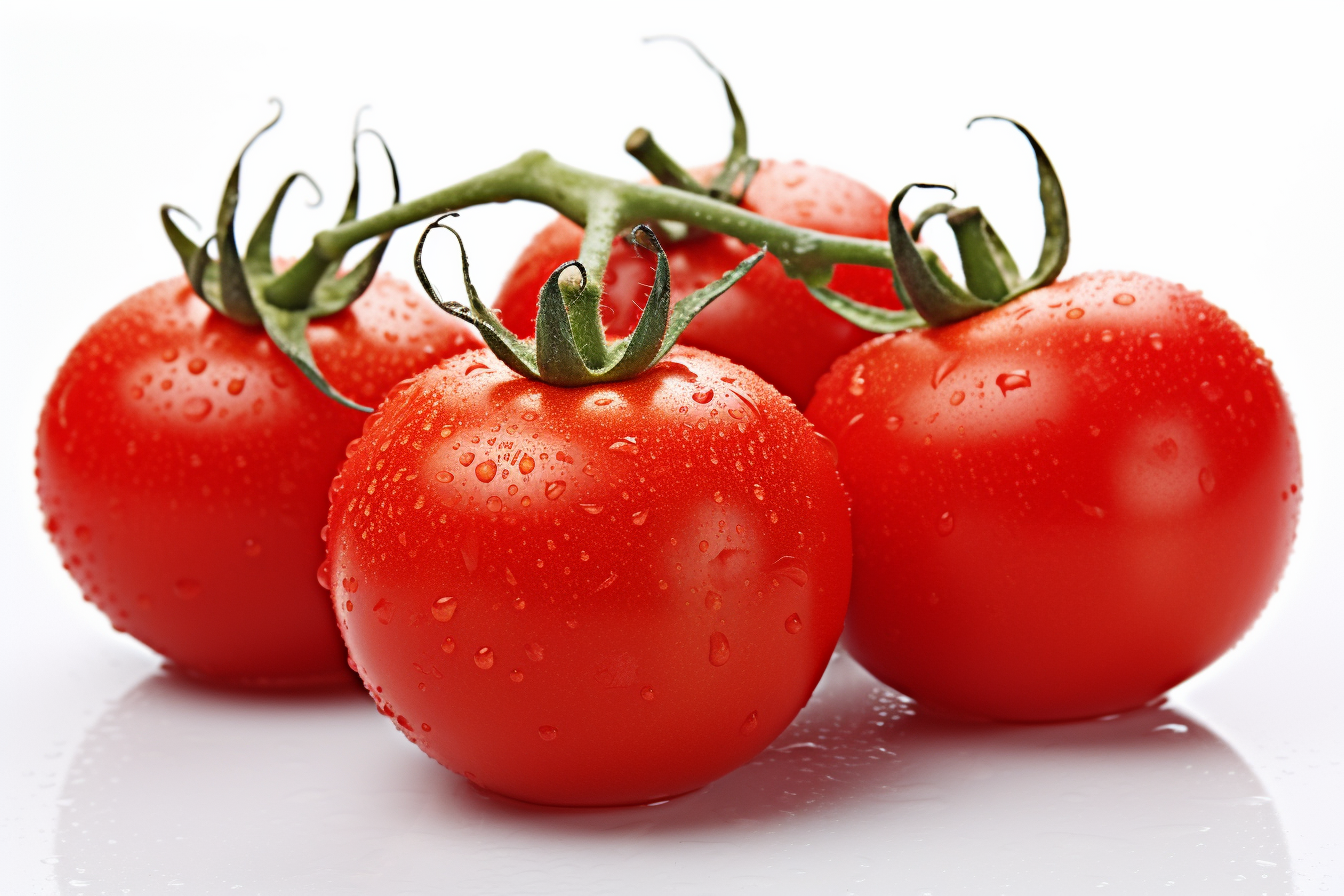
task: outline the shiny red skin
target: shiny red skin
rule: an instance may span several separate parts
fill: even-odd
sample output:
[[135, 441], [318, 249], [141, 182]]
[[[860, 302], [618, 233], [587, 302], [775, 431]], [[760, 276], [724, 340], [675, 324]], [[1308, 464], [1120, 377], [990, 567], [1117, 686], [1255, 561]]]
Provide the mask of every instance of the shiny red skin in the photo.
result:
[[[815, 382], [838, 356], [871, 338], [871, 334], [847, 322], [815, 300], [799, 281], [788, 278], [779, 260], [769, 255], [722, 297], [697, 316], [680, 339], [680, 344], [707, 349], [752, 369], [803, 408], [811, 398]], [[740, 207], [787, 224], [841, 235], [887, 241], [888, 201], [846, 176], [803, 163], [765, 160], [750, 186]], [[495, 305], [503, 322], [520, 335], [534, 334], [539, 291], [552, 270], [578, 256], [583, 230], [561, 217], [534, 236], [505, 281]], [[710, 233], [666, 245], [675, 301], [717, 279], [755, 251], [733, 237]], [[634, 328], [651, 284], [650, 259], [639, 256], [625, 238], [618, 238], [604, 277], [603, 317], [609, 336], [627, 336]], [[862, 302], [888, 308], [900, 308], [890, 271], [864, 266], [837, 264], [830, 287]]]
[[1275, 588], [1291, 550], [1301, 498], [1301, 456], [1289, 407], [1264, 353], [1220, 310], [1184, 287], [1138, 274], [1093, 273], [1055, 284], [959, 324], [878, 338], [843, 357], [820, 383], [807, 415], [839, 445], [842, 476], [853, 499], [855, 542], [854, 586], [845, 644], [879, 679], [934, 708], [992, 720], [1042, 721], [1092, 717], [1139, 707], [1205, 667], [1233, 645], [1254, 621]]
[[848, 510], [831, 449], [787, 400], [749, 371], [707, 352], [677, 347], [663, 362], [633, 381], [566, 389], [522, 379], [484, 350], [448, 360], [390, 395], [334, 483], [329, 528], [329, 570], [333, 599], [356, 668], [384, 713], [431, 757], [487, 789], [523, 800], [554, 805], [609, 805], [645, 802], [692, 790], [748, 761], [788, 725], [815, 687], [840, 635], [847, 602], [851, 558]]
[[[241, 684], [287, 686], [347, 679], [346, 654], [325, 593], [313, 576], [325, 553], [319, 534], [325, 519], [328, 488], [348, 442], [359, 434], [364, 416], [321, 395], [257, 328], [243, 327], [214, 312], [192, 292], [184, 277], [158, 283], [118, 305], [93, 325], [64, 361], [44, 405], [38, 430], [38, 492], [48, 529], [71, 576], [120, 631], [128, 632], [192, 675]], [[442, 357], [480, 346], [480, 338], [396, 279], [382, 274], [350, 309], [310, 324], [309, 336], [317, 363], [337, 389], [357, 401], [375, 406], [391, 386]]]

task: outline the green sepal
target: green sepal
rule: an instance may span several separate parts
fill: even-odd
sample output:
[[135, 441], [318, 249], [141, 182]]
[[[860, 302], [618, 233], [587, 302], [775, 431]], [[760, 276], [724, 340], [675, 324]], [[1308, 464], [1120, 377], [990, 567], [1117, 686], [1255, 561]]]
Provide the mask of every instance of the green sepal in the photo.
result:
[[654, 364], [669, 352], [696, 315], [740, 280], [766, 256], [767, 250], [763, 247], [753, 255], [742, 261], [731, 271], [726, 273], [713, 282], [681, 299], [672, 308], [662, 346], [654, 360]]
[[[514, 371], [527, 378], [539, 379], [535, 350], [531, 345], [517, 337], [502, 324], [492, 310], [482, 302], [470, 279], [468, 258], [462, 238], [455, 229], [441, 222], [448, 217], [455, 217], [457, 213], [448, 213], [437, 218], [421, 234], [413, 255], [413, 265], [420, 283], [434, 303], [452, 315], [476, 327], [492, 352]], [[456, 237], [461, 255], [463, 280], [470, 305], [466, 306], [442, 299], [423, 268], [422, 253], [427, 237], [435, 229], [444, 229]]]
[[282, 309], [265, 302], [258, 302], [256, 306], [260, 313], [261, 322], [271, 340], [303, 373], [323, 394], [345, 406], [367, 413], [373, 410], [345, 397], [331, 386], [317, 366], [307, 339], [307, 326], [313, 316], [305, 310], [297, 311]]
[[[225, 314], [235, 321], [248, 325], [259, 323], [261, 319], [255, 304], [251, 286], [238, 249], [235, 234], [235, 221], [239, 195], [241, 164], [246, 153], [259, 137], [277, 124], [283, 112], [283, 107], [278, 100], [273, 100], [277, 107], [276, 115], [249, 140], [240, 153], [230, 173], [221, 201], [216, 228], [216, 242], [218, 259], [216, 263], [218, 300]], [[211, 284], [207, 278], [203, 284], [208, 291]]]
[[[178, 207], [165, 204], [160, 208], [160, 218], [166, 232], [183, 265], [184, 271], [194, 291], [216, 311], [223, 314], [225, 310], [219, 301], [217, 288], [207, 288], [206, 283], [207, 278], [214, 273], [207, 249], [214, 236], [210, 236], [203, 245], [198, 246], [186, 236], [171, 218], [171, 212], [178, 212], [196, 223], [191, 215]], [[217, 282], [217, 274], [213, 279]]]
[[930, 324], [939, 325], [965, 319], [995, 307], [996, 303], [983, 300], [960, 287], [945, 274], [932, 251], [917, 247], [901, 220], [900, 205], [909, 190], [915, 187], [950, 190], [955, 197], [955, 190], [944, 185], [915, 183], [907, 185], [896, 196], [889, 210], [888, 226], [895, 267], [895, 285], [904, 303], [912, 307]]
[[251, 281], [273, 277], [275, 273], [271, 252], [271, 241], [274, 227], [280, 208], [292, 185], [301, 178], [307, 181], [319, 195], [314, 205], [321, 203], [321, 190], [313, 179], [304, 172], [295, 172], [287, 177], [282, 183], [250, 237], [243, 259], [244, 266]]
[[927, 325], [917, 311], [906, 309], [894, 310], [861, 303], [827, 287], [810, 286], [806, 287], [815, 299], [843, 318], [864, 330], [877, 333], [891, 333]]
[[1012, 119], [999, 116], [979, 116], [968, 123], [968, 127], [981, 120], [1000, 120], [1011, 124], [1029, 141], [1037, 162], [1039, 181], [1039, 192], [1044, 220], [1045, 234], [1036, 270], [1008, 293], [1004, 301], [1024, 294], [1054, 281], [1062, 271], [1066, 263], [1069, 250], [1069, 227], [1067, 209], [1061, 184], [1050, 160], [1037, 140], [1023, 125]]

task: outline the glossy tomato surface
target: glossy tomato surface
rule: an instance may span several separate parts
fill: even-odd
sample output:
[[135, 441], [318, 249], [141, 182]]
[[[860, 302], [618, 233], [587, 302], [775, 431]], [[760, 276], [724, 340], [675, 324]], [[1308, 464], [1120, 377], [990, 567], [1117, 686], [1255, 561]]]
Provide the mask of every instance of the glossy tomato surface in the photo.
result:
[[[325, 519], [328, 486], [365, 416], [322, 396], [257, 328], [245, 328], [212, 311], [180, 277], [154, 286], [116, 306], [86, 333], [60, 369], [40, 416], [37, 453], [39, 497], [53, 541], [82, 590], [113, 622], [191, 674], [240, 683], [282, 685], [315, 683], [347, 676], [345, 652], [325, 593], [313, 576], [325, 553], [319, 534]], [[392, 385], [445, 356], [481, 345], [478, 337], [400, 282], [384, 274], [347, 310], [309, 325], [309, 336], [317, 362], [336, 388], [357, 401], [374, 406]]]
[[430, 756], [485, 788], [523, 800], [563, 806], [643, 803], [694, 789], [747, 761], [783, 730], [808, 699], [839, 638], [847, 602], [851, 559], [848, 511], [831, 450], [791, 404], [751, 372], [709, 353], [677, 347], [663, 362], [633, 381], [563, 389], [520, 378], [484, 350], [452, 358], [393, 393], [371, 422], [334, 485], [328, 535], [332, 595], [354, 663], [384, 713]]
[[[695, 318], [679, 342], [712, 351], [752, 369], [803, 408], [811, 397], [815, 382], [838, 356], [872, 337], [819, 304], [801, 283], [787, 277], [779, 260], [769, 255], [735, 286]], [[750, 186], [740, 207], [787, 224], [842, 235], [887, 241], [888, 201], [845, 175], [802, 163], [765, 160]], [[503, 322], [521, 336], [534, 334], [539, 292], [547, 277], [560, 265], [577, 257], [583, 230], [562, 217], [537, 234], [505, 281], [495, 305]], [[680, 242], [665, 241], [675, 301], [715, 280], [755, 251], [733, 237], [706, 233]], [[633, 330], [648, 293], [649, 265], [624, 238], [616, 240], [604, 280], [603, 318], [611, 337], [627, 335]], [[837, 265], [830, 287], [859, 301], [888, 308], [900, 308], [890, 272], [865, 266]], [[710, 168], [698, 173], [707, 180]]]
[[876, 339], [841, 359], [819, 385], [808, 416], [839, 445], [842, 475], [854, 502], [855, 576], [846, 643], [855, 657], [882, 680], [932, 707], [991, 719], [1050, 720], [1097, 716], [1143, 705], [1215, 660], [1245, 633], [1275, 588], [1291, 549], [1300, 502], [1301, 463], [1292, 416], [1269, 362], [1225, 313], [1181, 286], [1140, 275], [1098, 273], [1055, 284], [959, 324]]

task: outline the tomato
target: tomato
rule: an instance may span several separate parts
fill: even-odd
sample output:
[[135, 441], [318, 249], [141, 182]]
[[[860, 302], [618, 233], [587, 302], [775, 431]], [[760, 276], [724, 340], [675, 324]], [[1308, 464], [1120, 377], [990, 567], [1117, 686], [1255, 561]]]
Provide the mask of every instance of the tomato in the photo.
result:
[[[181, 277], [155, 285], [120, 304], [92, 326], [61, 367], [44, 406], [38, 432], [39, 498], [54, 542], [76, 582], [119, 630], [128, 632], [192, 675], [250, 684], [302, 684], [347, 677], [345, 652], [326, 595], [313, 576], [324, 552], [320, 537], [328, 488], [347, 442], [358, 435], [364, 415], [322, 396], [258, 328], [242, 327], [209, 308]], [[359, 401], [374, 405], [392, 385], [444, 356], [481, 345], [473, 330], [446, 317], [401, 281], [380, 275], [361, 299], [346, 310], [313, 322], [307, 330], [318, 363], [337, 388]]]
[[[734, 288], [697, 316], [679, 342], [715, 352], [753, 370], [802, 407], [806, 407], [816, 381], [839, 356], [872, 336], [819, 304], [800, 281], [790, 279], [777, 259], [769, 256]], [[858, 238], [887, 240], [887, 201], [852, 179], [813, 165], [765, 160], [751, 182], [740, 207], [787, 224]], [[533, 334], [539, 288], [557, 266], [577, 256], [583, 230], [561, 217], [541, 231], [521, 255], [501, 289], [495, 307], [503, 323], [520, 336]], [[675, 301], [711, 282], [754, 251], [730, 236], [707, 232], [667, 246]], [[624, 238], [616, 240], [604, 278], [604, 321], [611, 336], [625, 336], [633, 330], [647, 289], [648, 264]], [[830, 287], [863, 303], [888, 308], [900, 308], [890, 271], [856, 265], [837, 265]], [[707, 181], [710, 170], [697, 172]]]
[[808, 699], [839, 638], [847, 601], [851, 554], [847, 505], [830, 450], [788, 401], [752, 372], [707, 352], [675, 347], [666, 359], [632, 380], [562, 388], [518, 376], [485, 350], [442, 362], [388, 396], [334, 482], [329, 523], [329, 572], [334, 603], [354, 663], [384, 713], [430, 756], [485, 788], [519, 799], [558, 805], [610, 805], [651, 801], [694, 789], [750, 759], [783, 730]]
[[1268, 361], [1226, 314], [1186, 288], [1138, 274], [1093, 273], [1048, 286], [960, 323], [878, 338], [841, 358], [821, 382], [807, 415], [839, 444], [841, 473], [853, 500], [855, 579], [845, 642], [853, 655], [881, 680], [934, 708], [992, 719], [1038, 721], [1091, 717], [1141, 706], [1212, 662], [1246, 632], [1276, 586], [1292, 545], [1301, 496], [1301, 459], [1290, 411]]

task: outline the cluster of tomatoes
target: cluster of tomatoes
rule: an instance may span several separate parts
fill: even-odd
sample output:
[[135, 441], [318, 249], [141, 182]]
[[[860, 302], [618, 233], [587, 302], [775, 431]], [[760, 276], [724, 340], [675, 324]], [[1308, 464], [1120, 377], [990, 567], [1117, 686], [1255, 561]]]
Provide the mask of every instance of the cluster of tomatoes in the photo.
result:
[[[60, 370], [41, 415], [38, 446], [39, 494], [52, 538], [87, 599], [186, 673], [218, 681], [283, 687], [343, 680], [355, 668], [384, 714], [433, 758], [484, 787], [522, 799], [564, 806], [652, 801], [693, 789], [747, 761], [786, 727], [811, 694], [844, 630], [846, 648], [874, 675], [933, 710], [985, 719], [1047, 721], [1099, 716], [1141, 706], [1213, 661], [1245, 632], [1275, 587], [1291, 546], [1300, 498], [1300, 459], [1291, 415], [1269, 363], [1242, 330], [1196, 292], [1145, 275], [1099, 272], [1044, 286], [964, 321], [876, 337], [825, 308], [771, 256], [696, 319], [666, 358], [633, 379], [566, 388], [518, 375], [484, 347], [476, 332], [385, 274], [351, 307], [307, 325], [314, 358], [337, 392], [379, 409], [367, 417], [320, 394], [259, 329], [236, 323], [201, 301], [185, 278], [160, 283], [122, 303], [91, 327]], [[863, 238], [887, 239], [888, 203], [852, 179], [810, 165], [764, 161], [741, 198], [743, 208], [792, 225]], [[500, 321], [530, 336], [546, 279], [577, 255], [583, 231], [560, 218], [527, 246], [495, 303]], [[728, 235], [695, 232], [667, 250], [674, 300], [701, 288], [754, 252]], [[630, 334], [651, 272], [647, 256], [620, 240], [604, 275], [604, 314], [611, 337]], [[839, 265], [830, 286], [870, 306], [901, 308], [890, 270]]]

